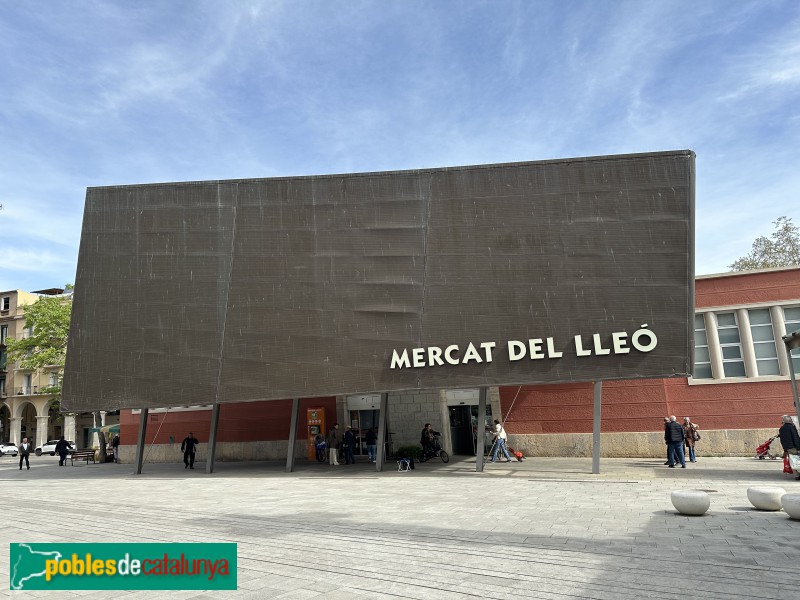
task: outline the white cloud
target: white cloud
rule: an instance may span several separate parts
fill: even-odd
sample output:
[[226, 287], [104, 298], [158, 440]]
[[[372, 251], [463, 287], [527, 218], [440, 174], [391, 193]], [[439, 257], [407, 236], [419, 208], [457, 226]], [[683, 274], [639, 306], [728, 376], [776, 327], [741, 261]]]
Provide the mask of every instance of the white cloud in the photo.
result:
[[736, 2], [592, 3], [588, 2], [438, 3], [218, 2], [85, 3], [79, 11], [61, 4], [11, 3], [0, 26], [0, 176], [4, 181], [2, 222], [16, 232], [19, 259], [30, 261], [30, 273], [45, 273], [50, 263], [74, 273], [85, 186], [127, 183], [399, 169], [688, 148], [698, 151], [697, 272], [720, 269], [748, 250], [755, 228], [768, 231], [772, 220], [793, 210], [799, 185], [796, 148], [800, 146], [800, 9], [796, 3]]

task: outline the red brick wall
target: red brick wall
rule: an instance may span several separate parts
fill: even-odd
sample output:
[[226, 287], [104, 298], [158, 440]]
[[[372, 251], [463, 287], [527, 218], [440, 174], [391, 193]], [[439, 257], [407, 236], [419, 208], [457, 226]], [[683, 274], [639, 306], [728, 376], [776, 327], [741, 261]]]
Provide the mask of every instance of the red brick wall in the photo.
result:
[[[220, 405], [220, 416], [217, 437], [219, 442], [235, 442], [288, 440], [291, 420], [291, 400], [270, 401], [224, 404]], [[210, 409], [201, 411], [184, 411], [164, 413], [150, 413], [145, 444], [167, 444], [171, 442], [181, 442], [191, 430], [202, 444], [208, 441], [211, 413]], [[300, 412], [297, 430], [298, 439], [306, 439], [306, 408], [324, 407], [327, 420], [335, 419], [336, 402], [334, 397], [319, 398], [304, 399], [300, 400]], [[120, 413], [120, 436], [122, 444], [135, 444], [138, 433], [140, 415], [127, 410]]]
[[[602, 386], [602, 410], [601, 431], [606, 432], [623, 432], [662, 431], [664, 416], [690, 417], [704, 429], [743, 429], [779, 427], [781, 414], [794, 414], [790, 385], [784, 381], [697, 385], [689, 386], [686, 379], [651, 380], [604, 382]], [[500, 387], [502, 414], [507, 415], [506, 428], [508, 432], [521, 434], [542, 433], [591, 433], [593, 424], [593, 385], [589, 383], [559, 386], [523, 386], [518, 394], [519, 386]]]
[[[505, 427], [509, 433], [591, 433], [593, 425], [593, 384], [579, 384], [539, 386], [509, 386], [500, 388], [502, 413], [506, 418]], [[635, 382], [627, 381], [604, 382], [602, 386], [602, 432], [655, 431], [663, 426], [663, 419], [668, 413], [665, 385], [663, 380], [644, 380]]]
[[792, 300], [800, 300], [800, 268], [768, 272], [733, 275], [704, 279], [697, 279], [695, 283], [695, 299], [696, 307], [700, 308]]
[[[780, 427], [780, 415], [794, 412], [790, 384], [786, 381], [761, 381], [696, 385], [690, 386], [685, 378], [658, 380], [616, 381], [604, 382], [602, 388], [602, 432], [662, 431], [664, 416], [690, 417], [705, 429], [742, 429]], [[537, 386], [509, 386], [500, 388], [503, 417], [512, 409], [505, 428], [511, 433], [525, 434], [546, 433], [591, 433], [593, 422], [593, 387], [591, 383], [580, 384]], [[696, 308], [795, 300], [800, 301], [800, 268], [761, 273], [753, 273], [696, 280]]]

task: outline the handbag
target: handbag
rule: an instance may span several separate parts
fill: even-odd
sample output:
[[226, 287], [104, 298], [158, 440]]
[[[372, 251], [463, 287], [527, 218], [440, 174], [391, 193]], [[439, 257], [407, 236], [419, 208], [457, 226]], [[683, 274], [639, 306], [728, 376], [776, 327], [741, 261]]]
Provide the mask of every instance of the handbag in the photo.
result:
[[693, 437], [694, 441], [698, 441], [701, 440], [701, 437], [697, 430], [693, 430]]

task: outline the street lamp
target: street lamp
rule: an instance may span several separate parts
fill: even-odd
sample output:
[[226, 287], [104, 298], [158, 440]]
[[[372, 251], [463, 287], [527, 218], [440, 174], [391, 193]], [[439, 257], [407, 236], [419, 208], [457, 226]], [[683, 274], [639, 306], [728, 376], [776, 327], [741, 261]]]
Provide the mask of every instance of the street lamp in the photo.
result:
[[797, 382], [795, 376], [795, 371], [791, 353], [795, 349], [800, 348], [800, 329], [790, 334], [784, 335], [782, 338], [785, 344], [787, 350], [790, 375], [792, 386], [793, 396], [796, 412], [800, 419], [800, 399], [798, 396]]

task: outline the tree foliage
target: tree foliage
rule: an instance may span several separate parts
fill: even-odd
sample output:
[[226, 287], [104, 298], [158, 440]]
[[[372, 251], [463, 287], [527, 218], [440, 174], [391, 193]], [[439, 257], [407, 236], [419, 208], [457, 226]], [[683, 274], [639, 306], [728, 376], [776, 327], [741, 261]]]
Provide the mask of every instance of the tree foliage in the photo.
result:
[[758, 237], [753, 243], [751, 253], [737, 260], [728, 267], [734, 271], [738, 271], [800, 265], [800, 227], [794, 225], [791, 218], [783, 216], [774, 221], [775, 230], [769, 238], [762, 236]]
[[[24, 306], [25, 314], [25, 324], [31, 334], [18, 339], [7, 338], [8, 361], [19, 362], [19, 368], [37, 370], [46, 367], [62, 372], [65, 363], [66, 351], [72, 304], [71, 296], [40, 297], [36, 302]], [[40, 392], [58, 395], [61, 387], [59, 379], [57, 385], [40, 390]]]

